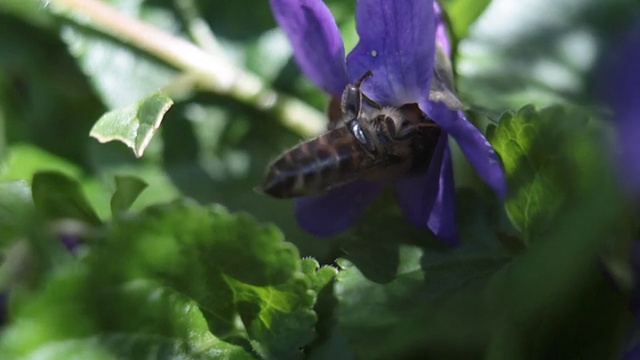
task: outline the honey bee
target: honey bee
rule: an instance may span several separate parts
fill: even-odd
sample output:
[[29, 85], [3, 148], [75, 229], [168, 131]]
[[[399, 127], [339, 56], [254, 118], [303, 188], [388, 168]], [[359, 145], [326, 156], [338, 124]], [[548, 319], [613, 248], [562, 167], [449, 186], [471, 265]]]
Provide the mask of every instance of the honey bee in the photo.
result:
[[406, 105], [399, 107], [385, 107], [381, 106], [363, 94], [360, 88], [364, 80], [373, 74], [369, 70], [357, 82], [346, 85], [340, 101], [340, 115], [337, 122], [329, 125], [329, 132], [301, 143], [287, 151], [278, 158], [269, 166], [265, 180], [256, 190], [277, 198], [284, 198], [317, 195], [358, 179], [389, 181], [426, 169], [432, 155], [441, 131], [438, 125], [424, 115], [416, 104]]

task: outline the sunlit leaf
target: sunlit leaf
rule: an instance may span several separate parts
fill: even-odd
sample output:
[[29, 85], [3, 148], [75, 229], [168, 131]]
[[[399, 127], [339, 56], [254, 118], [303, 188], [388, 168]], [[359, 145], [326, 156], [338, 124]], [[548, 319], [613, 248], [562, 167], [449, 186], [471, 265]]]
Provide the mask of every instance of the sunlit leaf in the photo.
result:
[[[300, 348], [313, 339], [313, 326], [317, 318], [312, 310], [315, 294], [311, 289], [311, 282], [300, 269], [299, 258], [294, 247], [282, 241], [281, 235], [274, 227], [258, 225], [246, 215], [229, 214], [220, 208], [204, 209], [189, 203], [175, 203], [169, 206], [149, 208], [143, 216], [121, 219], [111, 236], [109, 252], [121, 254], [116, 260], [105, 254], [98, 266], [117, 276], [153, 278], [166, 284], [195, 300], [200, 306], [212, 332], [220, 336], [244, 333], [243, 341], [265, 356], [281, 358], [298, 357]], [[234, 321], [238, 316], [243, 321], [245, 331]], [[131, 238], [139, 239], [135, 244], [130, 243]], [[211, 296], [211, 289], [216, 289], [215, 296]]]
[[165, 95], [160, 93], [157, 93], [140, 100], [134, 104], [119, 109], [113, 110], [103, 115], [96, 123], [91, 130], [90, 135], [102, 143], [115, 140], [120, 141], [132, 149], [134, 153], [137, 157], [141, 157], [158, 129], [164, 115], [169, 109], [174, 102]]
[[589, 127], [586, 117], [578, 112], [570, 112], [559, 106], [536, 111], [532, 106], [527, 106], [514, 113], [504, 113], [499, 126], [490, 129], [488, 136], [503, 161], [508, 181], [509, 198], [506, 203], [507, 212], [511, 220], [525, 235], [528, 241], [536, 236], [544, 233], [552, 224], [562, 206], [566, 204], [567, 198], [576, 193], [576, 187], [580, 182], [580, 164], [582, 160], [576, 150], [571, 148], [570, 140], [582, 138], [589, 140], [587, 136]]

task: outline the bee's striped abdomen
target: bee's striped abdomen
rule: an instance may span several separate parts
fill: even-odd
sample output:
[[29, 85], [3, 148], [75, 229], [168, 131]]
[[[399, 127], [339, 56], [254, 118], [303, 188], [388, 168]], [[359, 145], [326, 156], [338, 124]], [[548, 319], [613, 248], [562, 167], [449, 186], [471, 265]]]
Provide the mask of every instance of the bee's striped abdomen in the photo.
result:
[[345, 127], [332, 130], [325, 134], [300, 144], [285, 153], [270, 166], [266, 179], [259, 190], [278, 198], [284, 198], [320, 194], [331, 188], [353, 180], [361, 176], [359, 170], [367, 160], [367, 153]]

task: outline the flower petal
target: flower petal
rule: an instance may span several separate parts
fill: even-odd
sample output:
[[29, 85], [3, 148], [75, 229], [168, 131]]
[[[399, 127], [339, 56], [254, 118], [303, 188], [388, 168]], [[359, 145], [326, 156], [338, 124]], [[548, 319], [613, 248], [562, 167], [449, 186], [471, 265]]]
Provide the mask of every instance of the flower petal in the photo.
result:
[[619, 37], [616, 44], [612, 46], [613, 50], [605, 57], [605, 61], [597, 76], [600, 94], [613, 111], [613, 116], [618, 144], [617, 165], [621, 181], [628, 191], [636, 196], [640, 195], [640, 143], [638, 139], [640, 135], [640, 78], [640, 72], [636, 71], [640, 62], [640, 26], [636, 25], [630, 32]]
[[417, 175], [409, 177], [403, 177], [395, 182], [396, 194], [399, 203], [404, 215], [410, 222], [419, 227], [424, 228], [428, 228], [428, 219], [437, 195], [443, 153], [446, 146], [447, 146], [446, 135], [442, 135], [439, 139], [434, 150], [428, 169]]
[[345, 53], [344, 46], [340, 32], [332, 15], [322, 0], [269, 0], [275, 20], [285, 33], [292, 45], [294, 57], [302, 72], [318, 86], [327, 92], [339, 96], [348, 82], [345, 61]]
[[439, 44], [442, 50], [447, 57], [451, 57], [451, 46], [446, 30], [446, 25], [443, 19], [441, 8], [436, 0], [433, 4], [434, 6], [435, 30], [436, 43]]
[[380, 183], [362, 180], [358, 180], [334, 189], [325, 194], [313, 197], [304, 197], [296, 200], [295, 213], [298, 224], [302, 229], [314, 235], [322, 237], [334, 235], [346, 230], [351, 226], [360, 218], [368, 204], [377, 196], [382, 186]]
[[447, 135], [443, 134], [437, 144], [431, 161], [428, 170], [416, 176], [401, 179], [396, 182], [396, 194], [403, 213], [408, 220], [418, 227], [431, 229], [440, 240], [449, 245], [456, 245], [458, 241], [455, 214], [455, 198], [453, 178]]
[[491, 145], [480, 131], [472, 124], [467, 120], [464, 114], [461, 110], [451, 110], [444, 103], [438, 102], [425, 101], [419, 104], [421, 110], [441, 126], [443, 130], [454, 138], [470, 163], [474, 167], [480, 178], [492, 188], [500, 198], [504, 198], [506, 194], [506, 182], [503, 170], [497, 154]]
[[456, 218], [455, 199], [455, 188], [450, 151], [447, 145], [444, 150], [437, 194], [428, 222], [429, 227], [439, 239], [448, 245], [453, 246], [459, 244]]
[[356, 14], [357, 31], [360, 37], [359, 42], [347, 58], [347, 66], [351, 80], [359, 78], [369, 69], [374, 75], [363, 83], [362, 90], [369, 97], [385, 106], [398, 106], [409, 103], [416, 103], [428, 96], [433, 68], [435, 52], [435, 28], [433, 0], [358, 0]]

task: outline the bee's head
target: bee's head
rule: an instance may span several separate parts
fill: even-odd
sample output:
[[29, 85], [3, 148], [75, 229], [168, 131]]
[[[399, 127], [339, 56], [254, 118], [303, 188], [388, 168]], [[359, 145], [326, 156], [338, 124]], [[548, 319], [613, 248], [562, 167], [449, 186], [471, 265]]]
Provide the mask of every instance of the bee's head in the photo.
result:
[[346, 125], [351, 133], [362, 146], [371, 154], [375, 154], [377, 150], [371, 130], [368, 122], [365, 118], [362, 117], [349, 120]]

